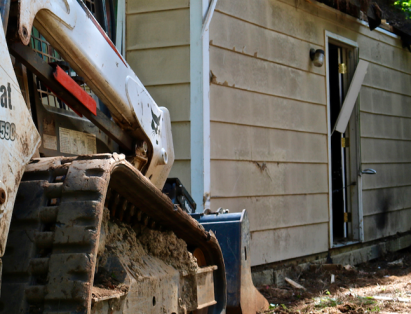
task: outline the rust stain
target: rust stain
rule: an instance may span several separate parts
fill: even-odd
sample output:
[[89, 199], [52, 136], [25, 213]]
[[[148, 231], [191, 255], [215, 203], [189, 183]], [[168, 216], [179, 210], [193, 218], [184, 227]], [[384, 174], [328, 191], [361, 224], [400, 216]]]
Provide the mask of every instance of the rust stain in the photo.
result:
[[210, 83], [218, 84], [217, 79], [217, 78], [211, 70], [210, 72]]

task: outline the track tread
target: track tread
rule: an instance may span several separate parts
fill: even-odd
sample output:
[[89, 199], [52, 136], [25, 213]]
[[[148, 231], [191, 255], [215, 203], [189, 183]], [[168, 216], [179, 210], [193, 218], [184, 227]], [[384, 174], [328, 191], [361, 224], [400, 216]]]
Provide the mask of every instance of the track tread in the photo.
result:
[[[2, 313], [28, 313], [30, 305], [23, 300], [27, 300], [32, 304], [38, 304], [44, 294], [44, 285], [39, 284], [41, 281], [30, 273], [32, 259], [41, 254], [44, 249], [37, 247], [36, 241], [42, 238], [44, 229], [44, 225], [39, 217], [43, 207], [47, 204], [48, 200], [44, 192], [44, 188], [50, 181], [39, 180], [35, 174], [25, 176], [33, 178], [33, 181], [25, 181], [21, 182], [16, 200], [6, 248], [6, 253], [3, 258], [3, 268], [1, 301], [3, 305]], [[40, 176], [45, 177], [44, 171]], [[49, 234], [47, 230], [45, 234]]]
[[48, 159], [40, 165], [40, 172], [35, 165], [29, 165], [20, 186], [14, 210], [4, 262], [2, 297], [3, 309], [0, 313], [27, 313], [69, 314], [89, 313], [91, 306], [91, 288], [93, 283], [99, 232], [104, 206], [103, 202], [108, 184], [107, 164], [111, 161], [106, 159], [86, 160], [74, 160], [63, 166], [57, 157], [55, 161]]

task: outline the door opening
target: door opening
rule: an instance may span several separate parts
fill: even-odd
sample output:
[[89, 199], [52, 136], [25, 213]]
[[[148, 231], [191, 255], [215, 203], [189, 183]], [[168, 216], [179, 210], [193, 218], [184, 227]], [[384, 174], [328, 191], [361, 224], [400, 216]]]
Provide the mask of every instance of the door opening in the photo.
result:
[[329, 207], [330, 211], [329, 238], [330, 248], [351, 244], [364, 240], [362, 204], [362, 179], [360, 171], [361, 165], [361, 154], [359, 116], [359, 104], [358, 97], [368, 66], [368, 62], [359, 59], [358, 43], [333, 33], [326, 31], [326, 55], [328, 98], [327, 106], [328, 111], [329, 179]]
[[[348, 228], [347, 224], [348, 220], [347, 191], [347, 167], [346, 163], [347, 157], [347, 153], [345, 147], [346, 138], [345, 133], [333, 132], [331, 136], [331, 177], [332, 199], [333, 237], [334, 243], [343, 242], [347, 241], [348, 233]], [[329, 84], [330, 102], [330, 122], [331, 130], [333, 130], [340, 112], [344, 97], [344, 92], [345, 84], [343, 75], [347, 75], [339, 72], [344, 72], [344, 66], [338, 66], [344, 63], [346, 55], [345, 49], [329, 42], [328, 51]]]

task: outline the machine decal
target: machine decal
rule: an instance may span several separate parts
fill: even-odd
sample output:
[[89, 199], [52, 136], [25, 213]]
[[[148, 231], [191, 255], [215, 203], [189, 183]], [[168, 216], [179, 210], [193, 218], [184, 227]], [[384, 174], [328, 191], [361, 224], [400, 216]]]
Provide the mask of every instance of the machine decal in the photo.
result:
[[55, 136], [44, 134], [43, 135], [43, 146], [45, 149], [56, 150], [57, 150], [57, 137]]
[[151, 127], [153, 131], [153, 134], [158, 135], [160, 135], [160, 124], [161, 114], [158, 116], [157, 117], [151, 109], [152, 117]]
[[16, 136], [16, 127], [14, 123], [10, 123], [5, 121], [1, 121], [0, 119], [0, 139], [2, 139], [14, 141]]
[[96, 143], [96, 135], [92, 134], [85, 133], [63, 128], [59, 128], [60, 152], [69, 154], [78, 155], [97, 154]]
[[9, 108], [11, 110], [13, 109], [11, 99], [11, 88], [10, 83], [7, 83], [7, 88], [3, 85], [0, 86], [1, 100], [1, 107], [5, 108]]
[[[0, 120], [0, 139], [11, 140], [9, 141], [14, 141], [16, 137], [16, 124], [5, 121]], [[13, 108], [11, 98], [11, 84], [7, 82], [7, 88], [5, 85], [1, 85], [0, 88], [0, 103], [2, 108], [7, 108], [11, 110], [13, 110]]]

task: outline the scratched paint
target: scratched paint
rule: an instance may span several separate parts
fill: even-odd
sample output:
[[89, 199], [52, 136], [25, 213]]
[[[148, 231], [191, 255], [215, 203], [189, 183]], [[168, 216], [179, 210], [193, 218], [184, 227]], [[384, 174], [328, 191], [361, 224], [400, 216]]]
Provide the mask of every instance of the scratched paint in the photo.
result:
[[10, 57], [3, 30], [0, 33], [0, 138], [0, 192], [2, 192], [4, 197], [4, 203], [0, 205], [0, 256], [3, 256], [13, 210], [16, 195], [24, 169], [40, 143], [40, 137], [37, 131], [20, 90]]

